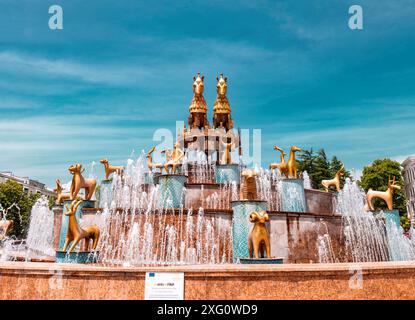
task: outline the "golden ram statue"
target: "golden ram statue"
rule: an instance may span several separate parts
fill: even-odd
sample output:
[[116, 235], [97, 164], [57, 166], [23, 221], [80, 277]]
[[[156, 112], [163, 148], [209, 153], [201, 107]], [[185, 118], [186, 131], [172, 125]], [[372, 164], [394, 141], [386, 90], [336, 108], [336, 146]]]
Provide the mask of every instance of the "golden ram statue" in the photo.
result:
[[248, 239], [248, 245], [250, 257], [251, 258], [255, 257], [256, 259], [261, 258], [271, 258], [270, 251], [271, 253], [270, 242], [270, 238], [269, 233], [266, 226], [266, 222], [269, 221], [269, 217], [266, 211], [255, 212], [255, 211], [250, 214], [249, 219], [254, 225], [251, 230]]

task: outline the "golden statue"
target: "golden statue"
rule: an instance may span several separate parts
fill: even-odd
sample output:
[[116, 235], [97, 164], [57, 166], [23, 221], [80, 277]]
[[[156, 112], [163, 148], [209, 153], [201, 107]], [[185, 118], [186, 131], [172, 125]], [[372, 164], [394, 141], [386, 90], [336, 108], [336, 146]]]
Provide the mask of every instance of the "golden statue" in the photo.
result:
[[334, 186], [339, 193], [340, 189], [340, 180], [341, 176], [344, 176], [344, 171], [343, 173], [344, 167], [344, 165], [342, 165], [342, 166], [338, 172], [336, 173], [334, 178], [330, 180], [322, 180], [321, 183], [324, 187], [326, 192], [328, 192], [330, 186]]
[[75, 199], [70, 206], [66, 205], [66, 211], [65, 215], [69, 216], [69, 221], [67, 234], [64, 245], [63, 250], [65, 252], [69, 244], [72, 242], [72, 244], [67, 252], [68, 254], [71, 253], [78, 243], [83, 239], [85, 240], [84, 243], [83, 251], [90, 251], [90, 243], [92, 239], [92, 249], [95, 250], [97, 246], [100, 235], [100, 229], [95, 225], [91, 226], [86, 229], [81, 228], [78, 224], [75, 214], [79, 206], [82, 202], [82, 200], [76, 201]]
[[231, 151], [233, 144], [232, 142], [229, 143], [225, 142], [221, 139], [220, 138], [220, 143], [222, 147], [221, 149], [222, 151], [219, 163], [223, 165], [232, 164]]
[[156, 151], [156, 147], [153, 147], [147, 154], [146, 158], [148, 159], [148, 167], [151, 172], [154, 169], [160, 169], [160, 173], [162, 173], [163, 168], [163, 164], [161, 163], [153, 163], [152, 153], [155, 151]]
[[366, 195], [366, 199], [365, 210], [368, 211], [372, 211], [374, 210], [373, 203], [373, 198], [377, 198], [381, 199], [385, 201], [387, 205], [389, 210], [393, 210], [393, 196], [394, 190], [400, 190], [401, 188], [400, 186], [396, 184], [396, 177], [395, 177], [391, 180], [389, 176], [388, 181], [388, 188], [385, 192], [379, 191], [375, 191], [371, 189], [369, 189]]
[[258, 174], [254, 171], [256, 170], [247, 169], [242, 172], [241, 177], [242, 175], [242, 180], [240, 188], [240, 200], [257, 200], [256, 176]]
[[283, 149], [279, 148], [278, 146], [274, 146], [274, 150], [278, 151], [281, 153], [280, 158], [281, 162], [279, 163], [274, 163], [270, 164], [269, 168], [273, 173], [274, 169], [278, 169], [279, 170], [281, 175], [285, 175], [288, 179], [288, 167], [286, 162], [285, 161], [285, 156], [286, 154]]
[[175, 174], [176, 172], [177, 167], [182, 165], [182, 160], [184, 156], [184, 152], [182, 151], [178, 142], [177, 141], [174, 145], [173, 151], [167, 155], [167, 152], [166, 154], [166, 158], [169, 157], [170, 159], [164, 165], [164, 166], [166, 173], [170, 173], [170, 169], [172, 169], [172, 173]]
[[5, 238], [7, 234], [11, 229], [13, 225], [13, 220], [0, 220], [0, 241], [5, 239]]
[[250, 258], [256, 257], [256, 259], [263, 258], [271, 258], [270, 251], [271, 253], [270, 242], [270, 238], [269, 233], [266, 226], [266, 222], [269, 221], [269, 217], [266, 211], [255, 212], [255, 211], [250, 214], [249, 219], [254, 225], [249, 235], [248, 239], [248, 243]]
[[85, 190], [85, 200], [90, 200], [92, 197], [94, 193], [96, 186], [96, 180], [94, 179], [85, 179], [82, 175], [83, 172], [81, 164], [77, 164], [70, 166], [69, 171], [73, 176], [70, 192], [70, 200], [75, 200], [80, 190], [80, 189], [84, 188]]
[[110, 174], [115, 172], [118, 174], [122, 174], [124, 169], [124, 167], [122, 166], [113, 166], [109, 164], [108, 159], [104, 159], [100, 160], [100, 163], [104, 165], [105, 171], [105, 180], [108, 180], [110, 175]]
[[230, 104], [226, 95], [227, 91], [227, 77], [223, 77], [223, 74], [220, 74], [220, 78], [216, 77], [217, 83], [217, 96], [215, 101], [213, 110], [214, 114], [213, 119], [213, 128], [224, 128], [228, 130], [233, 128], [233, 121], [231, 118], [231, 109]]
[[71, 194], [69, 193], [62, 192], [63, 190], [61, 182], [58, 178], [56, 181], [56, 189], [52, 190], [57, 193], [57, 197], [56, 204], [60, 205], [66, 200], [70, 200], [71, 196]]
[[288, 172], [288, 177], [291, 178], [296, 179], [298, 178], [297, 167], [295, 156], [295, 152], [299, 152], [303, 151], [299, 148], [295, 146], [292, 146], [290, 150], [290, 154], [289, 159], [287, 164]]
[[194, 82], [193, 85], [193, 89], [194, 95], [191, 102], [189, 109], [189, 113], [190, 113], [189, 117], [188, 122], [190, 129], [195, 128], [203, 129], [210, 126], [207, 119], [207, 104], [203, 95], [204, 89], [204, 76], [200, 76], [198, 72], [197, 77], [193, 77]]

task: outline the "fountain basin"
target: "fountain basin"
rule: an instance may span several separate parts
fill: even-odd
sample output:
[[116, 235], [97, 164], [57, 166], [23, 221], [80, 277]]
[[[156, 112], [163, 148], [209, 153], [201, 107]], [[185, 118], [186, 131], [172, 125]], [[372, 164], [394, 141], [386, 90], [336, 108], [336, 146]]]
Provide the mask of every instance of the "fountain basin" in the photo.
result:
[[259, 259], [253, 258], [240, 258], [239, 260], [240, 264], [283, 264], [283, 259], [281, 258], [257, 258]]
[[184, 187], [187, 180], [187, 176], [180, 174], [164, 174], [156, 177], [155, 182], [159, 184], [159, 191], [158, 208], [179, 208], [184, 206], [185, 200]]
[[63, 251], [56, 251], [55, 260], [56, 263], [78, 263], [82, 264], [93, 263], [97, 263], [99, 255], [99, 251], [93, 252], [89, 251], [85, 251], [71, 252], [69, 255], [67, 252]]
[[281, 188], [282, 196], [281, 194], [282, 207], [283, 211], [296, 212], [306, 212], [307, 210], [305, 194], [304, 187], [304, 179], [282, 179], [281, 182]]

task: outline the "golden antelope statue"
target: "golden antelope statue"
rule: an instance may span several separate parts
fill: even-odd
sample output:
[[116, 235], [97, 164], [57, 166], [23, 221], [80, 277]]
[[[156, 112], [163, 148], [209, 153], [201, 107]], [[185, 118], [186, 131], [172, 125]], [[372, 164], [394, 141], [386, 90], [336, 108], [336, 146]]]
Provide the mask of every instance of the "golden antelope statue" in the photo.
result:
[[290, 150], [290, 152], [289, 159], [287, 164], [288, 172], [288, 177], [290, 178], [297, 179], [298, 177], [297, 169], [297, 165], [295, 157], [295, 152], [299, 152], [303, 151], [299, 148], [295, 146], [292, 146]]
[[278, 151], [281, 153], [280, 158], [281, 162], [279, 163], [274, 163], [270, 164], [269, 168], [272, 172], [276, 169], [278, 169], [279, 170], [281, 175], [285, 175], [288, 179], [288, 169], [287, 164], [285, 161], [285, 157], [286, 153], [280, 148], [276, 146], [274, 146], [274, 150]]
[[172, 173], [175, 174], [176, 172], [177, 167], [182, 165], [181, 161], [184, 156], [184, 154], [182, 150], [181, 150], [178, 142], [175, 142], [173, 150], [170, 155], [171, 159], [164, 164], [164, 166], [166, 173], [170, 173], [170, 169], [172, 169]]
[[162, 173], [163, 168], [163, 164], [161, 163], [153, 163], [152, 153], [156, 150], [156, 147], [153, 147], [147, 154], [146, 158], [148, 159], [148, 167], [151, 172], [154, 169], [160, 169], [160, 173]]
[[0, 241], [4, 239], [5, 239], [6, 236], [8, 232], [9, 232], [13, 225], [13, 220], [0, 220]]
[[389, 176], [388, 181], [388, 188], [385, 192], [379, 191], [375, 191], [371, 189], [369, 189], [366, 195], [366, 199], [365, 210], [368, 211], [372, 211], [374, 210], [373, 203], [373, 199], [376, 198], [381, 199], [385, 201], [387, 205], [389, 210], [393, 210], [393, 196], [394, 190], [400, 190], [401, 188], [400, 186], [396, 184], [396, 177], [395, 177], [391, 180]]
[[271, 258], [270, 251], [271, 253], [270, 242], [270, 238], [269, 233], [266, 226], [266, 222], [269, 221], [269, 217], [266, 211], [255, 212], [255, 211], [250, 214], [249, 219], [254, 225], [251, 230], [248, 239], [248, 243], [250, 258], [256, 257], [256, 259], [260, 258]]
[[256, 176], [258, 174], [254, 171], [255, 170], [247, 169], [242, 172], [241, 177], [242, 175], [242, 180], [240, 188], [240, 200], [257, 200]]
[[52, 190], [57, 193], [57, 197], [56, 204], [60, 205], [66, 200], [70, 200], [71, 196], [71, 194], [69, 193], [62, 192], [63, 190], [61, 182], [58, 178], [56, 181], [56, 189]]
[[81, 228], [78, 224], [75, 214], [79, 206], [82, 202], [82, 200], [76, 201], [75, 199], [70, 206], [66, 205], [66, 214], [69, 218], [68, 230], [63, 249], [65, 252], [68, 246], [72, 241], [72, 244], [67, 252], [68, 254], [71, 253], [78, 243], [84, 238], [84, 244], [83, 251], [90, 251], [90, 243], [92, 239], [92, 249], [95, 250], [97, 246], [100, 235], [100, 231], [98, 227], [94, 225], [85, 229]]
[[104, 165], [105, 171], [105, 180], [108, 180], [110, 175], [110, 174], [115, 172], [118, 174], [122, 174], [124, 170], [124, 167], [122, 166], [114, 166], [109, 164], [108, 159], [104, 159], [100, 160], [100, 163]]
[[233, 145], [232, 141], [231, 143], [223, 142], [222, 138], [220, 141], [222, 152], [220, 159], [220, 164], [226, 165], [227, 164], [231, 164], [232, 162], [231, 153], [231, 149]]
[[344, 171], [343, 173], [344, 167], [344, 165], [342, 165], [342, 166], [338, 172], [336, 173], [334, 178], [330, 180], [322, 180], [321, 183], [325, 189], [326, 192], [328, 192], [330, 186], [334, 186], [339, 193], [340, 189], [340, 182], [341, 176], [344, 176]]
[[85, 190], [85, 200], [90, 200], [92, 197], [94, 193], [96, 186], [96, 180], [94, 179], [85, 179], [82, 175], [83, 172], [81, 164], [77, 164], [70, 166], [69, 171], [73, 176], [70, 192], [70, 200], [75, 200], [80, 190], [80, 189], [84, 188]]

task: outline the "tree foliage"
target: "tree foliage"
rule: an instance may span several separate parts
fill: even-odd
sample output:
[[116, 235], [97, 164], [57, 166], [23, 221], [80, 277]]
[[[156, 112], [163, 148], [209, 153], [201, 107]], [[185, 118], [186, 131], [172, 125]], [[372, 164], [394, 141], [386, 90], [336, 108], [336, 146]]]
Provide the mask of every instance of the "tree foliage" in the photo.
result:
[[28, 227], [30, 214], [32, 208], [34, 204], [40, 195], [36, 194], [26, 194], [24, 191], [22, 186], [13, 180], [9, 180], [3, 183], [0, 183], [0, 204], [3, 210], [7, 211], [6, 219], [13, 220], [14, 223], [9, 235], [15, 236], [18, 238], [22, 238], [26, 235]]
[[[336, 173], [339, 171], [343, 164], [336, 156], [333, 156], [331, 160], [328, 160], [327, 156], [323, 148], [318, 151], [314, 152], [312, 148], [309, 150], [304, 150], [299, 156], [298, 163], [298, 167], [299, 171], [307, 171], [310, 178], [312, 188], [325, 190], [320, 181], [334, 178]], [[344, 178], [350, 177], [350, 172], [344, 169]], [[343, 186], [344, 180], [343, 178], [341, 181], [341, 187]]]
[[[388, 187], [388, 179], [391, 178], [396, 177], [396, 184], [400, 185], [402, 190], [395, 190], [393, 196], [393, 203], [395, 209], [399, 210], [402, 226], [405, 228], [409, 227], [409, 222], [407, 218], [406, 199], [404, 192], [404, 181], [401, 172], [401, 167], [399, 162], [389, 159], [377, 159], [370, 165], [364, 167], [360, 183], [360, 186], [367, 192], [370, 188], [379, 191], [386, 191]], [[383, 200], [375, 199], [373, 203], [375, 208], [383, 210], [387, 209], [387, 205]]]

